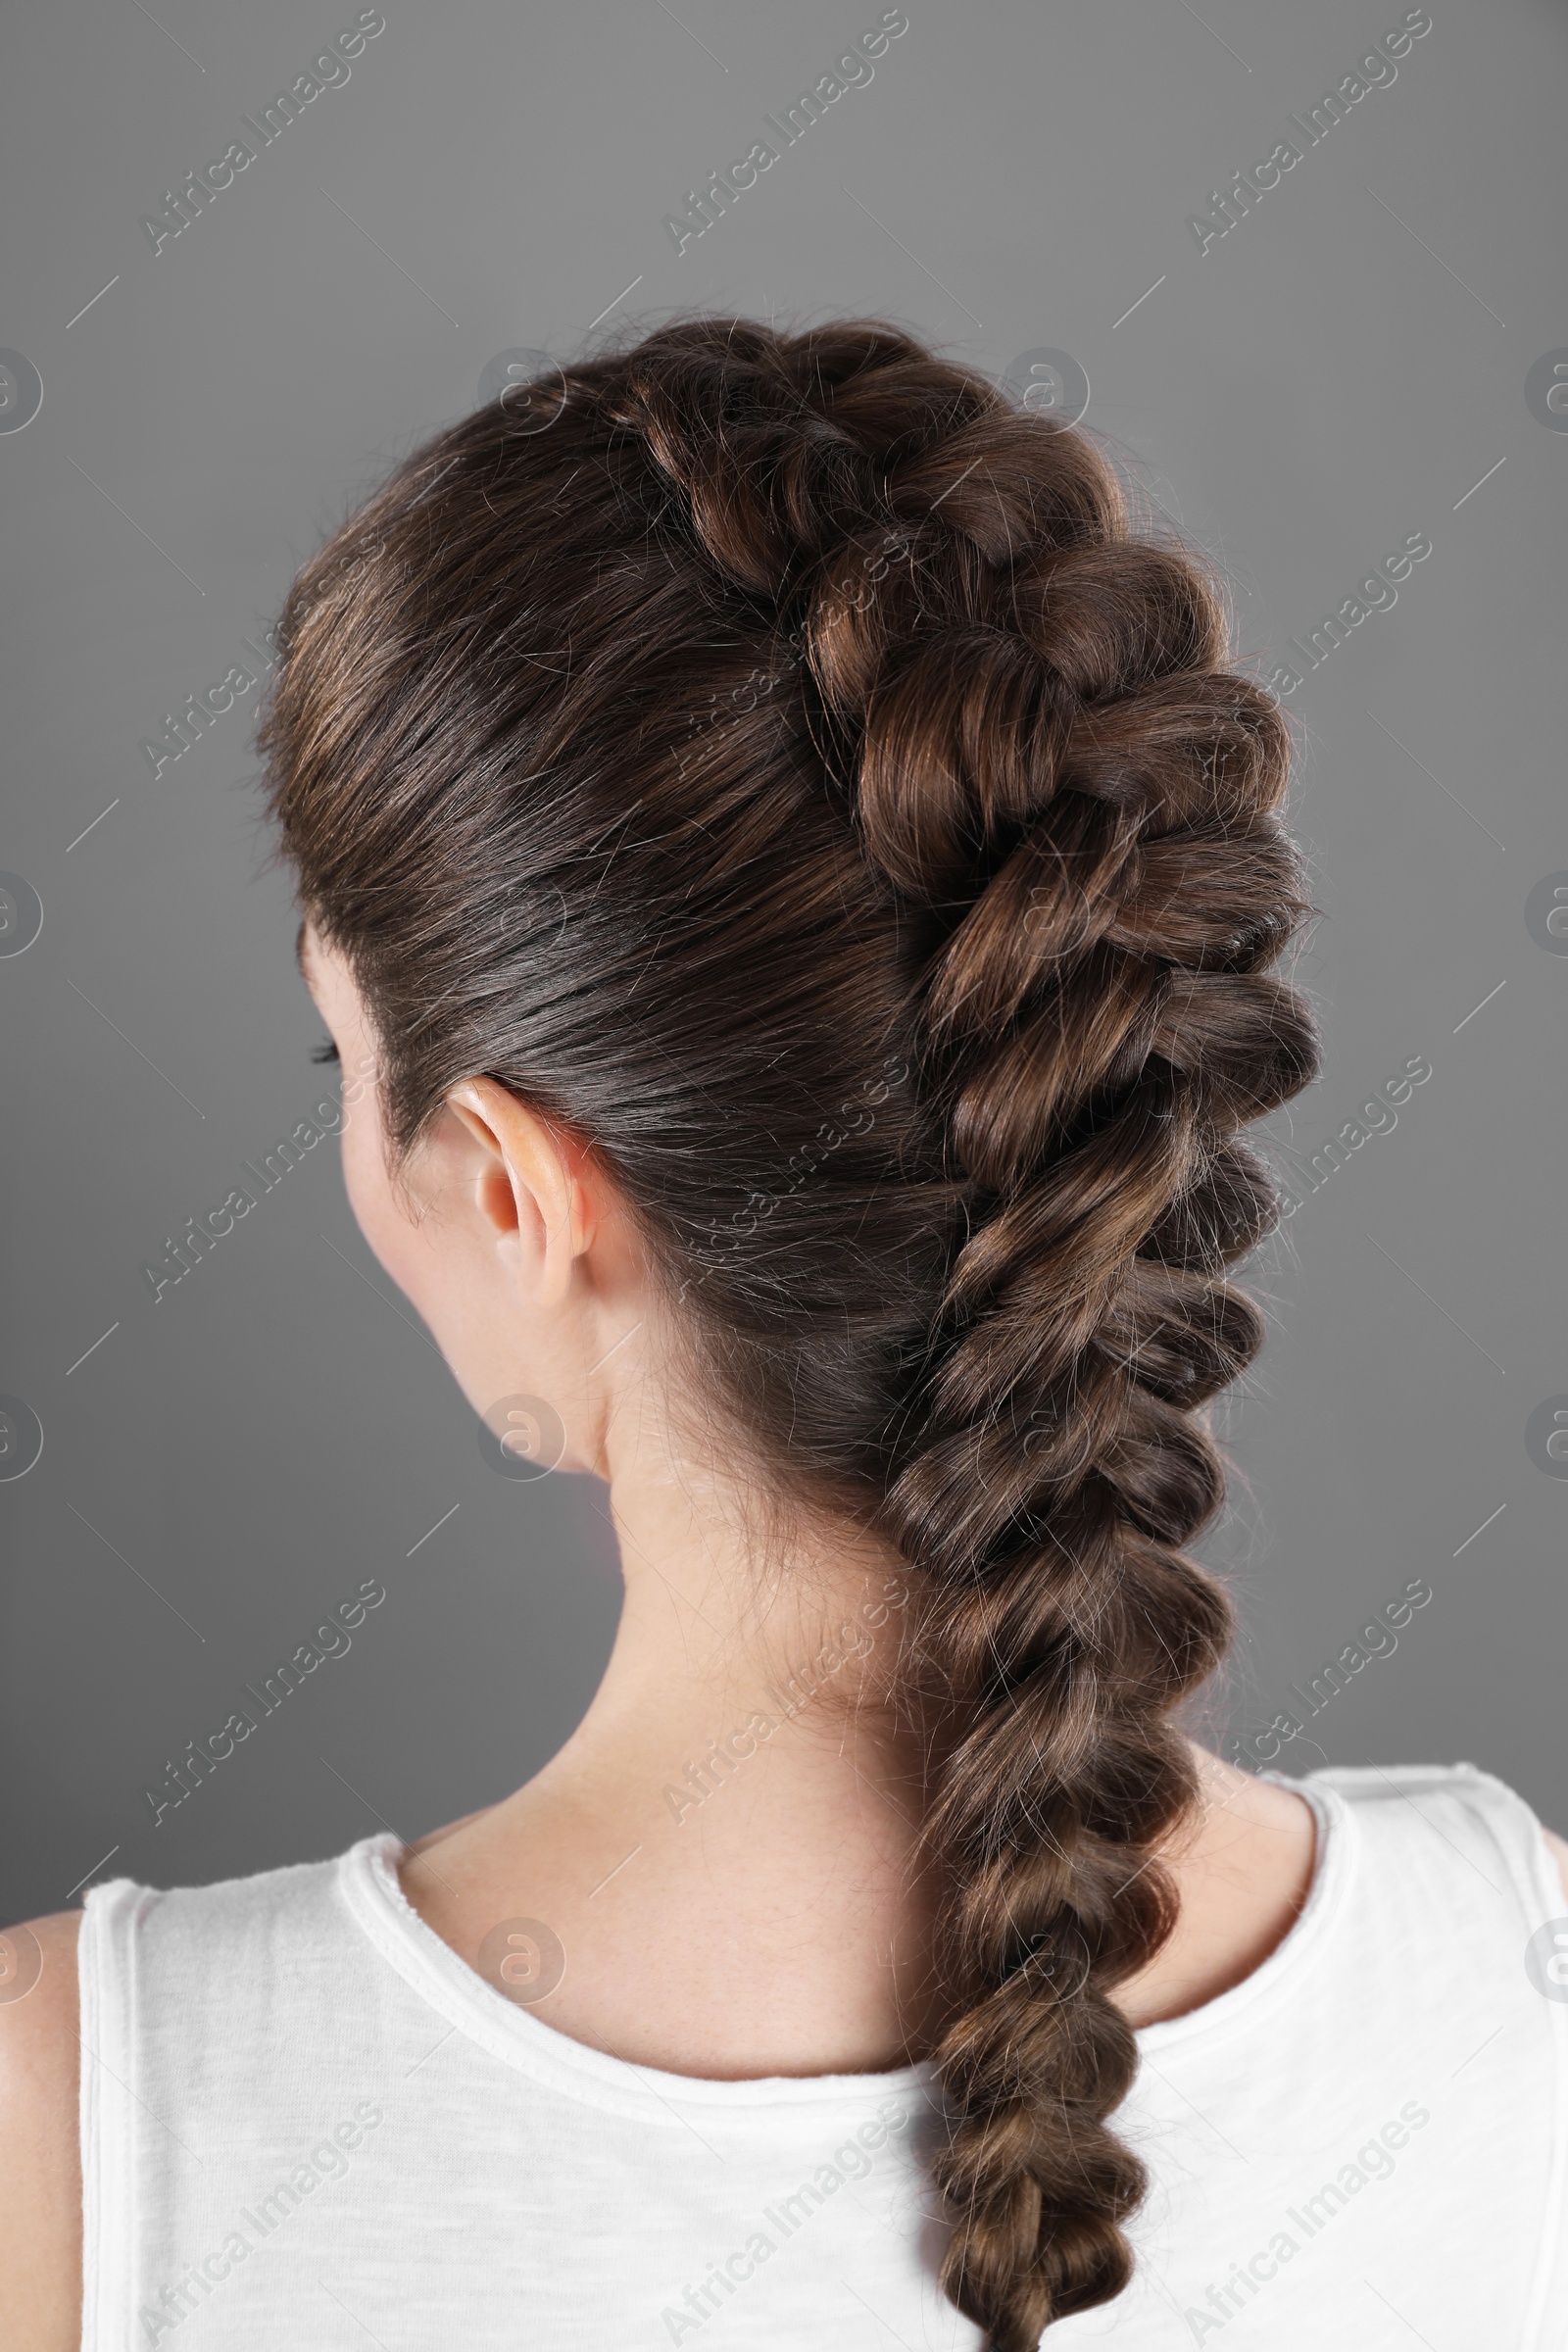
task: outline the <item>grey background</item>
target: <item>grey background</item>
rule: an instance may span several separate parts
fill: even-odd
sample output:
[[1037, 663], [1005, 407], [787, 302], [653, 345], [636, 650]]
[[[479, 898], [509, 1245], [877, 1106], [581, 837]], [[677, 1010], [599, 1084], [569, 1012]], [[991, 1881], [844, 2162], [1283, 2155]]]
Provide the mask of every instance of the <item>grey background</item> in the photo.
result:
[[[1071, 352], [1091, 381], [1089, 415], [1230, 579], [1244, 657], [1261, 675], [1407, 533], [1429, 533], [1432, 557], [1288, 699], [1303, 733], [1291, 808], [1325, 914], [1299, 966], [1326, 1028], [1326, 1074], [1267, 1133], [1309, 1153], [1412, 1054], [1433, 1077], [1302, 1205], [1247, 1269], [1270, 1309], [1271, 1343], [1222, 1418], [1237, 1470], [1228, 1516], [1202, 1549], [1235, 1579], [1247, 1626], [1215, 1737], [1247, 1733], [1413, 1576], [1435, 1596], [1280, 1763], [1477, 1760], [1568, 1831], [1568, 1765], [1559, 1734], [1568, 1486], [1526, 1452], [1531, 1411], [1568, 1387], [1568, 1272], [1560, 1247], [1566, 958], [1530, 937], [1526, 895], [1568, 862], [1560, 723], [1561, 564], [1568, 440], [1526, 407], [1526, 371], [1568, 340], [1561, 269], [1564, 12], [1540, 0], [1433, 1], [1434, 30], [1233, 231], [1202, 254], [1185, 220], [1401, 21], [1396, 0], [1095, 0], [1043, 8], [908, 0], [909, 30], [729, 215], [678, 256], [661, 221], [878, 18], [849, 1], [580, 0], [568, 10], [386, 0], [387, 30], [187, 231], [154, 255], [137, 218], [296, 76], [356, 10], [318, 0], [115, 0], [12, 12], [0, 118], [9, 209], [1, 339], [41, 372], [42, 410], [0, 443], [6, 725], [0, 860], [40, 894], [42, 934], [1, 966], [5, 1216], [0, 1382], [42, 1419], [42, 1458], [1, 1493], [5, 1916], [62, 1907], [95, 1875], [196, 1882], [328, 1853], [385, 1822], [410, 1837], [513, 1788], [570, 1731], [608, 1654], [618, 1591], [599, 1488], [495, 1477], [445, 1367], [357, 1237], [328, 1144], [155, 1307], [137, 1266], [320, 1097], [285, 879], [267, 870], [242, 710], [153, 782], [137, 744], [273, 616], [294, 565], [397, 454], [473, 404], [485, 361], [511, 345], [575, 352], [605, 312], [653, 323], [675, 308], [890, 316], [994, 375], [1038, 345]], [[388, 1597], [334, 1659], [156, 1830], [142, 1790], [368, 1575]]]

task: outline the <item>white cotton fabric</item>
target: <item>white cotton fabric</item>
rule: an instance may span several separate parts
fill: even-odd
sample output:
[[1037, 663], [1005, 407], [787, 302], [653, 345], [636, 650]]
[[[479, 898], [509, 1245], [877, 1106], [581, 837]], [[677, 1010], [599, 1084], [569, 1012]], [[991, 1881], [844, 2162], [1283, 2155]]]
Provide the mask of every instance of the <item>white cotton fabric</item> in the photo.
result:
[[[733, 2082], [689, 2079], [628, 2064], [571, 2040], [470, 1971], [408, 1907], [394, 1875], [397, 1839], [383, 1835], [334, 1860], [167, 1893], [120, 1880], [91, 1890], [80, 1941], [86, 2352], [176, 2343], [180, 2352], [367, 2351], [658, 2352], [672, 2344], [811, 2352], [980, 2352], [982, 2338], [934, 2285], [942, 2239], [918, 2151], [934, 2119], [930, 2072]], [[1568, 1903], [1530, 1808], [1493, 1776], [1465, 1766], [1325, 1770], [1294, 1783], [1318, 1816], [1318, 1857], [1307, 1904], [1287, 1938], [1249, 1980], [1196, 2012], [1141, 2033], [1142, 2072], [1118, 2124], [1151, 2163], [1154, 2189], [1134, 2229], [1138, 2273], [1124, 2296], [1047, 2331], [1049, 2352], [1107, 2342], [1126, 2352], [1200, 2343], [1283, 2352], [1559, 2352], [1568, 2341], [1568, 2004], [1536, 1989], [1525, 1947]]]

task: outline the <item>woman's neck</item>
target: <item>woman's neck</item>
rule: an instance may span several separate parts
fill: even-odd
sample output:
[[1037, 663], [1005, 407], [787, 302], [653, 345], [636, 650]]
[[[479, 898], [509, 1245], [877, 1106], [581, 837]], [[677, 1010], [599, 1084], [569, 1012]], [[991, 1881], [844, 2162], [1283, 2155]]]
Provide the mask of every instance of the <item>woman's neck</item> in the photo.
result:
[[[535, 2013], [562, 2033], [638, 2064], [715, 2079], [886, 2071], [927, 2054], [941, 2027], [928, 1981], [938, 1881], [917, 1847], [927, 1797], [927, 1736], [893, 1707], [908, 1575], [887, 1546], [821, 1534], [760, 1543], [755, 1514], [718, 1487], [664, 1477], [617, 1477], [611, 1494], [626, 1580], [623, 1611], [607, 1672], [581, 1725], [549, 1765], [511, 1797], [421, 1841], [403, 1858], [402, 1882], [413, 1907], [471, 1965], [490, 1931], [512, 1920], [543, 1921], [562, 1944], [565, 1968]], [[1204, 1809], [1173, 1856], [1184, 1911], [1176, 1936], [1119, 1997], [1136, 2024], [1191, 2007], [1249, 1972], [1289, 1927], [1312, 1872], [1312, 1818], [1302, 1801], [1203, 1757]]]

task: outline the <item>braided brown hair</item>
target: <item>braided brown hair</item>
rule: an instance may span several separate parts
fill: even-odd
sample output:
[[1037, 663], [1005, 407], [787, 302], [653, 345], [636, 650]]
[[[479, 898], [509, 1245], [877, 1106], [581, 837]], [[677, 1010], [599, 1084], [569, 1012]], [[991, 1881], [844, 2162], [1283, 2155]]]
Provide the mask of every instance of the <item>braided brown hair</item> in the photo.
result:
[[595, 1144], [644, 1230], [716, 1398], [779, 1486], [829, 1494], [893, 1538], [917, 1574], [909, 1683], [940, 1691], [952, 1725], [924, 1833], [952, 1889], [936, 1956], [947, 2020], [935, 2055], [948, 2127], [935, 2169], [953, 2225], [942, 2283], [1003, 2352], [1122, 2289], [1145, 2166], [1106, 2127], [1135, 2076], [1136, 2039], [1111, 1991], [1151, 1959], [1174, 1925], [1175, 1892], [1156, 1855], [1197, 1803], [1195, 1767], [1174, 1716], [1225, 1654], [1232, 1618], [1224, 1592], [1182, 1548], [1218, 1509], [1224, 1464], [1200, 1409], [1247, 1366], [1264, 1336], [1259, 1310], [1222, 1277], [1278, 1219], [1273, 1176], [1238, 1130], [1316, 1075], [1318, 1044], [1308, 1005], [1269, 966], [1311, 912], [1281, 812], [1292, 745], [1277, 703], [1231, 667], [1221, 593], [1193, 554], [1131, 526], [1129, 490], [1091, 433], [1029, 413], [887, 323], [854, 318], [788, 334], [747, 319], [695, 318], [555, 372], [426, 441], [299, 573], [281, 615], [282, 656], [261, 730], [272, 806], [309, 912], [351, 960], [381, 1043], [391, 1138], [406, 1152], [461, 1078], [488, 1073]]

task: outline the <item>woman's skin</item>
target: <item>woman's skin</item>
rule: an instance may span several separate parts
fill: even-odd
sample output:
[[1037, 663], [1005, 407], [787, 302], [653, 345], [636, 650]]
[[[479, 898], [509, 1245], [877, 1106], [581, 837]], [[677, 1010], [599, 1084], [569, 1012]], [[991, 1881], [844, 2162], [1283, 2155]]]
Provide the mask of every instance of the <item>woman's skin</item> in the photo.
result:
[[[919, 1741], [879, 1708], [896, 1646], [903, 1575], [895, 1553], [821, 1516], [785, 1531], [760, 1529], [744, 1471], [713, 1468], [720, 1450], [671, 1420], [664, 1399], [683, 1395], [667, 1311], [646, 1277], [635, 1232], [595, 1157], [487, 1079], [460, 1085], [400, 1179], [386, 1168], [372, 1039], [346, 963], [306, 930], [301, 967], [341, 1054], [349, 1102], [342, 1146], [346, 1189], [370, 1249], [421, 1314], [475, 1411], [519, 1395], [548, 1399], [568, 1433], [562, 1465], [605, 1479], [625, 1573], [625, 1603], [606, 1675], [578, 1730], [540, 1774], [510, 1797], [417, 1840], [401, 1859], [401, 1883], [411, 1905], [471, 1966], [490, 1928], [517, 1917], [548, 1922], [565, 1951], [565, 1973], [534, 2013], [562, 2033], [636, 2064], [711, 2079], [884, 2070], [926, 2054], [940, 2022], [922, 1991], [935, 1887], [913, 1863], [914, 1835], [924, 1801]], [[0, 2339], [38, 2352], [76, 2352], [81, 2325], [75, 1912], [33, 1921], [45, 1965], [33, 1992], [0, 2010]], [[1172, 1938], [1114, 1997], [1136, 2027], [1187, 2013], [1248, 1977], [1290, 1930], [1313, 1877], [1315, 1824], [1304, 1799], [1195, 1748], [1205, 1802], [1166, 1854], [1181, 1907]], [[667, 1798], [692, 1764], [760, 1714], [775, 1726], [700, 1803]], [[829, 1650], [826, 1696], [787, 1721], [771, 1691], [849, 1622], [859, 1630]], [[1568, 1896], [1568, 1842], [1548, 1834]]]

